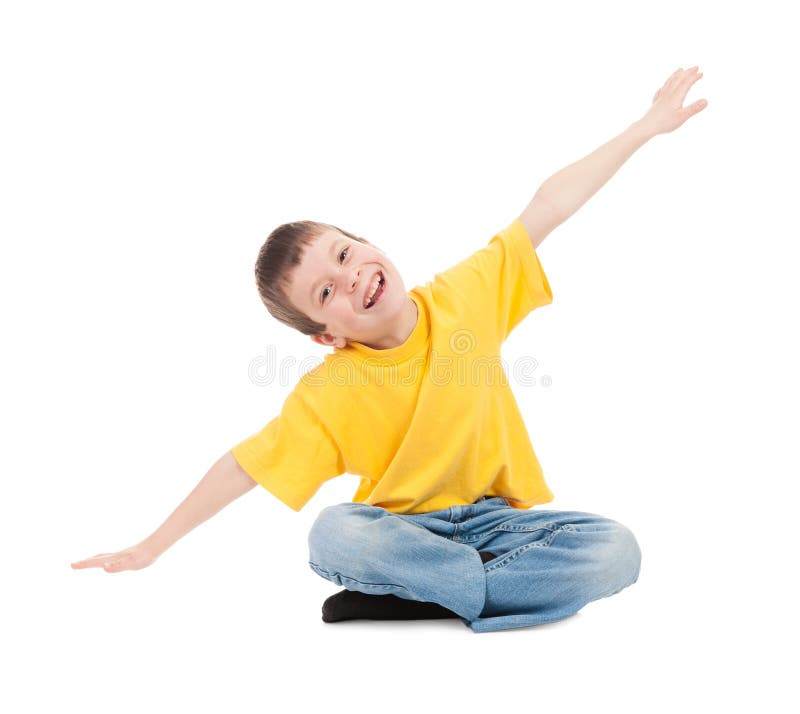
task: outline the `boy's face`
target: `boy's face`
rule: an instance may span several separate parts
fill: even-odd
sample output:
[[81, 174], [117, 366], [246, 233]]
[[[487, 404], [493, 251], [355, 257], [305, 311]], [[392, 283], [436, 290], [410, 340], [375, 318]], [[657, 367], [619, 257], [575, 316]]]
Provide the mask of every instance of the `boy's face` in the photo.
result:
[[[407, 294], [400, 275], [388, 257], [376, 246], [355, 241], [333, 229], [328, 229], [306, 248], [301, 263], [294, 269], [289, 286], [289, 297], [293, 304], [312, 319], [325, 325], [326, 333], [321, 336], [313, 335], [312, 340], [318, 344], [344, 347], [346, 342], [356, 341], [378, 349], [403, 343], [409, 319], [409, 307], [416, 316], [416, 307]], [[379, 271], [384, 281], [369, 308], [364, 306], [375, 276]]]

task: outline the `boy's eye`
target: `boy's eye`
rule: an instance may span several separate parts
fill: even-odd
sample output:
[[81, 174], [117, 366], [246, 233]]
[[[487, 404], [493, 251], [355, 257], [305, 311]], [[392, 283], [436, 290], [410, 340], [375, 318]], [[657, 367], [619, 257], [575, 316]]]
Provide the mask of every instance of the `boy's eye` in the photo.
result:
[[[349, 247], [345, 247], [339, 254], [339, 259], [340, 257], [339, 264], [343, 263], [344, 259], [342, 255], [346, 256], [349, 252]], [[324, 302], [329, 292], [325, 292], [329, 289], [327, 287], [322, 290], [322, 298], [321, 302], [325, 303]]]

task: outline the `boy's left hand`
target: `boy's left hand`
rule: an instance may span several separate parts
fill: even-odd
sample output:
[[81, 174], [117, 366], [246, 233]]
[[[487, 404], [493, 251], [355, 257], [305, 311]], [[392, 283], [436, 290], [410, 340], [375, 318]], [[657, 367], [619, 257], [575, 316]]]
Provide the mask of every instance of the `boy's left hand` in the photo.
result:
[[681, 126], [687, 119], [703, 110], [707, 105], [707, 101], [703, 98], [684, 108], [683, 103], [690, 88], [704, 74], [696, 72], [699, 67], [695, 66], [687, 70], [679, 69], [669, 77], [663, 86], [654, 94], [653, 105], [641, 121], [653, 136], [664, 133], [668, 133]]

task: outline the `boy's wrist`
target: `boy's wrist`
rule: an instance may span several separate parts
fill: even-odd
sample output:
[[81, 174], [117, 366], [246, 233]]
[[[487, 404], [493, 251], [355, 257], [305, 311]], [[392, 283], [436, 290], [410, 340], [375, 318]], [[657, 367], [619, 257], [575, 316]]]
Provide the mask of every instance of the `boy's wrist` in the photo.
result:
[[628, 131], [640, 138], [642, 144], [651, 139], [658, 134], [651, 123], [644, 117], [629, 125]]
[[160, 528], [142, 541], [140, 545], [157, 557], [162, 554], [176, 542], [175, 538], [171, 539], [166, 536], [166, 534], [159, 532]]

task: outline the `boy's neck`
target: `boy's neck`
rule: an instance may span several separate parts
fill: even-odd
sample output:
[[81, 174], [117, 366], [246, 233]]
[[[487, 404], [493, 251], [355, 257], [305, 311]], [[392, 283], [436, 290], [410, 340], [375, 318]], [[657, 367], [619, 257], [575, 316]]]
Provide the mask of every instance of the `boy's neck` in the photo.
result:
[[392, 349], [400, 346], [408, 340], [417, 324], [418, 318], [418, 310], [416, 302], [408, 294], [406, 297], [406, 303], [396, 326], [391, 327], [389, 334], [371, 344], [366, 344], [367, 347], [378, 350]]

